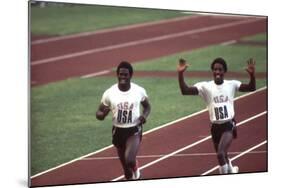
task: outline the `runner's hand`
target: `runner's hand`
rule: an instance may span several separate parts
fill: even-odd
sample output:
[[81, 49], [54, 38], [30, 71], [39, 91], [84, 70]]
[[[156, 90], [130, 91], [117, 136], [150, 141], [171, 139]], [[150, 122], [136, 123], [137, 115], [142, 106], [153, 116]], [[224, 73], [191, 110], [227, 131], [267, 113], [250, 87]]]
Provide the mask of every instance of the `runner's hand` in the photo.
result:
[[180, 72], [184, 72], [187, 68], [189, 65], [190, 64], [187, 64], [185, 59], [181, 58], [180, 60], [179, 58], [179, 62], [177, 68], [177, 70], [180, 74]]
[[145, 117], [141, 115], [138, 119], [139, 121], [140, 126], [141, 125], [146, 123], [146, 118]]
[[250, 75], [254, 75], [255, 73], [255, 63], [256, 63], [254, 59], [252, 58], [250, 58], [247, 62], [247, 68], [245, 69]]

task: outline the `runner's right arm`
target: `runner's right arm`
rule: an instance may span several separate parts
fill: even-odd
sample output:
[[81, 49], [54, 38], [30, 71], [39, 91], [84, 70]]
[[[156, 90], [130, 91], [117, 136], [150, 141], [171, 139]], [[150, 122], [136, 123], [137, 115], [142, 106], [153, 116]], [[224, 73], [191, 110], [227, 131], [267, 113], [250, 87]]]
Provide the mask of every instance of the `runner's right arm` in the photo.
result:
[[187, 69], [188, 65], [186, 64], [186, 60], [182, 59], [179, 59], [179, 63], [177, 69], [178, 73], [178, 77], [179, 85], [182, 95], [198, 95], [199, 93], [197, 88], [192, 86], [191, 87], [186, 84], [184, 80], [184, 75], [183, 75], [185, 70]]
[[100, 105], [96, 113], [96, 118], [99, 120], [104, 120], [104, 119], [108, 114], [110, 110], [109, 107], [104, 105], [105, 104], [100, 104]]

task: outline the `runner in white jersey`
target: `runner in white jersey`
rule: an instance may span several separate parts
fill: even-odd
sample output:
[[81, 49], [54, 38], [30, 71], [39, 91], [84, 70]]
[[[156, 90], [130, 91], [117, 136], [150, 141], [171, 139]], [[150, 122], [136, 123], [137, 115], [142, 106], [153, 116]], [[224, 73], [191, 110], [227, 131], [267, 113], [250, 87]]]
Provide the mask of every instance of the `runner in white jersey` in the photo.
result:
[[112, 122], [113, 120], [113, 125], [120, 128], [126, 128], [133, 127], [139, 124], [140, 108], [141, 102], [148, 98], [145, 90], [141, 87], [133, 83], [131, 83], [131, 88], [127, 91], [122, 91], [118, 88], [118, 84], [116, 84], [111, 87], [107, 90], [104, 93], [101, 101], [105, 106], [110, 107], [111, 110], [113, 114]]
[[221, 124], [231, 120], [234, 118], [234, 102], [235, 92], [238, 91], [241, 84], [241, 82], [236, 80], [224, 80], [223, 84], [218, 85], [213, 81], [200, 82], [194, 85], [198, 90], [198, 93], [204, 100], [206, 102], [209, 113], [209, 116], [211, 123], [216, 123]]
[[[103, 97], [102, 95], [101, 103], [96, 113], [97, 119], [102, 120], [107, 116], [110, 111], [112, 112], [112, 121], [113, 125], [112, 132], [112, 139], [113, 145], [117, 148], [117, 152], [123, 168], [125, 177], [127, 180], [140, 178], [140, 173], [137, 162], [136, 158], [139, 147], [141, 142], [142, 134], [142, 126], [145, 122], [150, 112], [150, 106], [147, 95], [145, 89], [131, 82], [131, 80], [133, 73], [133, 69], [130, 63], [124, 61], [119, 64], [117, 68], [118, 83], [112, 86], [104, 92]], [[142, 106], [142, 112], [140, 111]]]
[[237, 136], [235, 121], [234, 101], [235, 92], [238, 91], [245, 92], [249, 91], [253, 91], [256, 89], [255, 74], [255, 62], [252, 58], [247, 61], [248, 65], [246, 70], [250, 76], [250, 80], [248, 84], [244, 84], [239, 81], [235, 80], [224, 80], [224, 75], [227, 71], [227, 64], [223, 58], [216, 58], [211, 65], [211, 69], [213, 73], [213, 80], [211, 81], [200, 82], [195, 84], [194, 86], [189, 86], [185, 83], [183, 73], [187, 69], [188, 65], [184, 59], [180, 59], [178, 67], [177, 66], [179, 84], [181, 91], [183, 95], [200, 95], [206, 103], [209, 112], [209, 116], [211, 124], [211, 132], [212, 138], [217, 155], [218, 161], [220, 166], [219, 170], [220, 174], [234, 173], [238, 173], [238, 166], [233, 167], [230, 160], [228, 159], [228, 155], [227, 151], [231, 144], [233, 138], [236, 138]]

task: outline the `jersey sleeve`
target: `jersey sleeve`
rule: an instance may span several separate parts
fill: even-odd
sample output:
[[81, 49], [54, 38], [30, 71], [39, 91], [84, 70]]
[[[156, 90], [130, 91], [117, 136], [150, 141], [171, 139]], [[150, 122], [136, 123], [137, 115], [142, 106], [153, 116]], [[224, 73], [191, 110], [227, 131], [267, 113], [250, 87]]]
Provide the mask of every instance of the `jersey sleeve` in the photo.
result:
[[195, 84], [194, 83], [194, 87], [196, 87], [198, 91], [198, 93], [202, 98], [203, 96], [203, 87], [205, 83], [206, 82], [199, 82]]
[[103, 94], [101, 101], [101, 103], [105, 105], [106, 106], [110, 106], [109, 94], [109, 90], [106, 90]]
[[241, 85], [241, 82], [237, 80], [232, 80], [232, 84], [235, 89], [235, 91], [238, 91]]
[[141, 102], [148, 98], [148, 96], [145, 89], [141, 87], [140, 88]]

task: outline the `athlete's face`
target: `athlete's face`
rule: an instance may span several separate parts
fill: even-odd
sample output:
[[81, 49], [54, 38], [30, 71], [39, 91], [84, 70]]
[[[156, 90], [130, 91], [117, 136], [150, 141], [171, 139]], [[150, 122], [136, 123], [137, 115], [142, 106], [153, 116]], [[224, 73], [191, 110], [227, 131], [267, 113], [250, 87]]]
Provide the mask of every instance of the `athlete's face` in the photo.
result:
[[119, 85], [127, 85], [131, 82], [130, 81], [131, 78], [129, 70], [125, 68], [120, 68], [119, 71], [118, 76], [117, 74], [118, 78]]
[[213, 68], [212, 72], [213, 70], [213, 75], [215, 83], [219, 85], [223, 83], [225, 70], [224, 69], [224, 68], [221, 64], [217, 63], [213, 65], [215, 66]]

